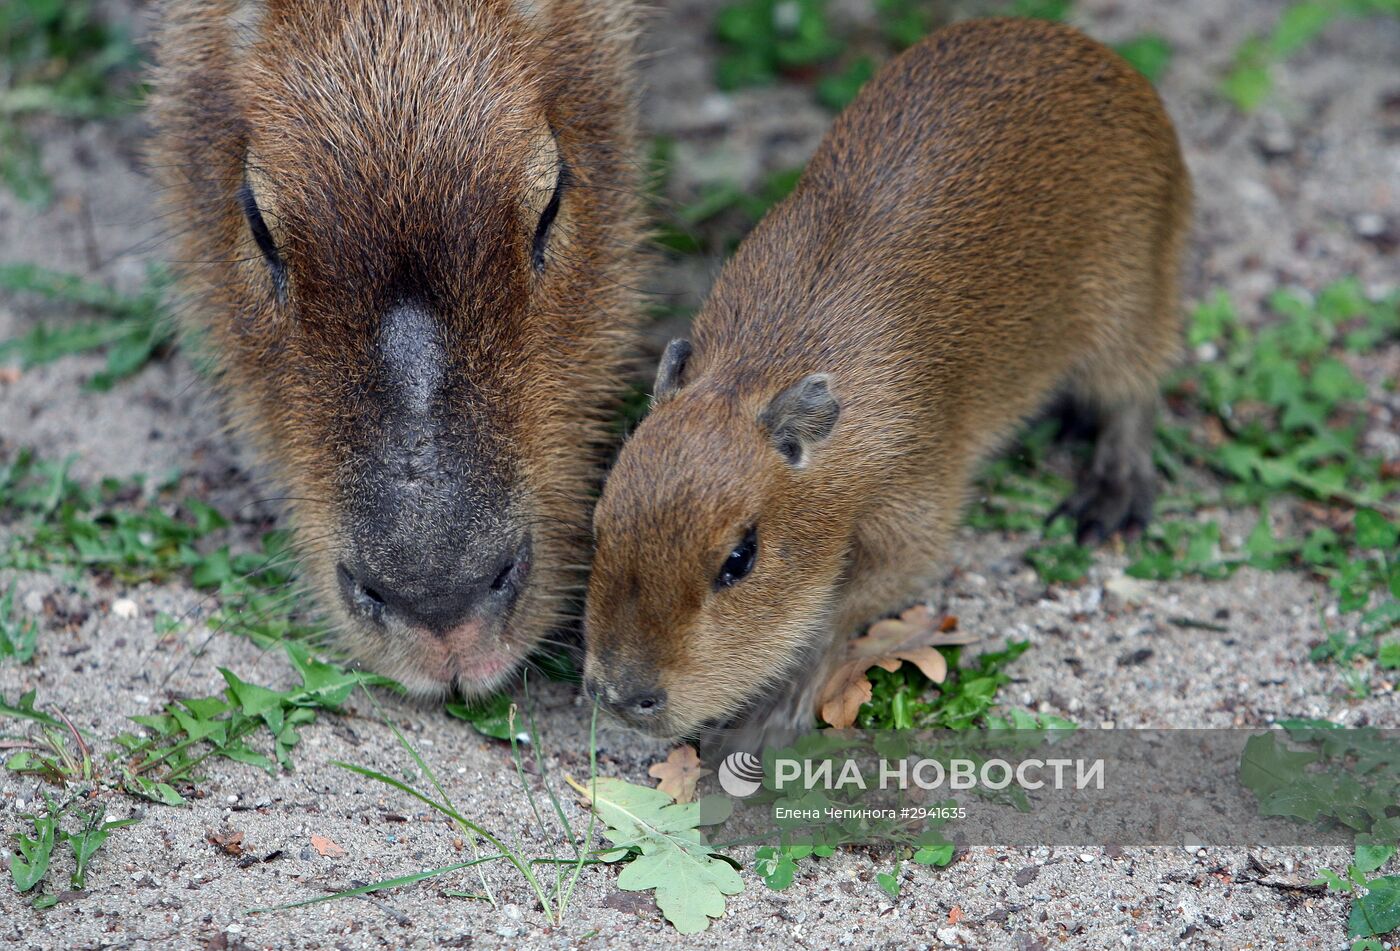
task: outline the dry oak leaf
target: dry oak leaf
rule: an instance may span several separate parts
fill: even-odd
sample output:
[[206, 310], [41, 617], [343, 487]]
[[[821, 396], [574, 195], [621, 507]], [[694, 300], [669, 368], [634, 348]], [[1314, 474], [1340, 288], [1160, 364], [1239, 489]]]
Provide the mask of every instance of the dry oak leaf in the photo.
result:
[[343, 857], [347, 854], [345, 849], [327, 837], [319, 835], [311, 835], [311, 845], [320, 856], [336, 858]]
[[693, 746], [687, 744], [673, 749], [664, 762], [654, 764], [649, 769], [649, 775], [660, 780], [656, 788], [674, 798], [677, 803], [684, 804], [693, 801], [698, 779], [713, 772], [702, 767], [697, 752]]
[[244, 855], [246, 850], [243, 844], [244, 832], [240, 831], [230, 831], [226, 833], [211, 831], [207, 833], [206, 839], [221, 851], [231, 856], [240, 857]]
[[925, 605], [919, 604], [903, 612], [898, 618], [884, 619], [870, 626], [865, 635], [849, 642], [845, 658], [833, 671], [823, 687], [819, 710], [821, 718], [833, 727], [845, 728], [853, 725], [861, 705], [872, 699], [872, 688], [865, 672], [876, 665], [891, 672], [898, 669], [905, 660], [913, 663], [934, 683], [942, 683], [947, 673], [946, 661], [936, 647], [973, 643], [978, 636], [956, 633], [957, 618], [952, 616], [937, 616]]

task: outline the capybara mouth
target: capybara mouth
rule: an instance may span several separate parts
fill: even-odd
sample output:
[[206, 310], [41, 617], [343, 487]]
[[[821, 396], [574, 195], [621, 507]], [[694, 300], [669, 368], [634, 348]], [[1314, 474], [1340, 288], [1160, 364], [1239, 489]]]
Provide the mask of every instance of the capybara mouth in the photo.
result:
[[330, 574], [330, 585], [322, 584], [323, 599], [332, 609], [336, 639], [354, 660], [399, 683], [417, 697], [439, 697], [455, 693], [469, 699], [490, 694], [507, 684], [557, 619], [547, 590], [563, 583], [542, 567], [531, 545], [528, 558], [482, 582], [474, 597], [465, 598], [454, 589], [441, 599], [404, 597], [402, 590], [388, 595], [364, 584], [365, 575], [347, 571], [343, 562], [316, 566], [318, 575]]
[[496, 625], [474, 620], [442, 632], [392, 623], [383, 626], [352, 615], [338, 625], [339, 640], [355, 659], [403, 685], [412, 694], [429, 698], [457, 692], [468, 699], [489, 694], [506, 684], [536, 645], [537, 638], [528, 633], [533, 625], [516, 626], [511, 619]]

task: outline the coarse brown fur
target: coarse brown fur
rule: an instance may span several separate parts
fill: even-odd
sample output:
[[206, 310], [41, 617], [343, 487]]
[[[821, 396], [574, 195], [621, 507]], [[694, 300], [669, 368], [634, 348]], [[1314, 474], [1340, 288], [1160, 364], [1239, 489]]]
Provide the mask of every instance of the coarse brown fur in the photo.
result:
[[[306, 573], [354, 656], [420, 692], [485, 691], [499, 683], [559, 622], [582, 592], [589, 512], [636, 317], [640, 214], [634, 146], [632, 19], [627, 0], [171, 0], [166, 6], [159, 46], [154, 164], [159, 169], [188, 298], [187, 329], [208, 342], [237, 428], [259, 448], [285, 491]], [[488, 570], [513, 545], [524, 545], [512, 610], [459, 622], [444, 609], [440, 629], [371, 623], [347, 609], [336, 567], [351, 556], [402, 581], [407, 613], [434, 588], [436, 572], [462, 564]], [[259, 207], [277, 254], [260, 249], [240, 195], [245, 187]], [[552, 229], [539, 224], [560, 159], [565, 176]]]
[[[976, 465], [1053, 396], [1065, 392], [1103, 419], [1094, 455], [1066, 509], [1094, 537], [1144, 524], [1155, 484], [1149, 452], [1159, 381], [1179, 354], [1178, 275], [1189, 218], [1190, 186], [1172, 125], [1151, 85], [1110, 50], [1070, 28], [1032, 20], [971, 21], [937, 32], [884, 68], [835, 122], [791, 196], [771, 211], [729, 261], [693, 325], [693, 353], [674, 343], [658, 375], [656, 406], [624, 447], [595, 512], [595, 559], [585, 616], [586, 681], [623, 719], [660, 735], [692, 735], [736, 719], [757, 731], [806, 726], [829, 659], [850, 634], [924, 593], [953, 533]], [[719, 572], [752, 530], [757, 552], [750, 575], [727, 585]]]

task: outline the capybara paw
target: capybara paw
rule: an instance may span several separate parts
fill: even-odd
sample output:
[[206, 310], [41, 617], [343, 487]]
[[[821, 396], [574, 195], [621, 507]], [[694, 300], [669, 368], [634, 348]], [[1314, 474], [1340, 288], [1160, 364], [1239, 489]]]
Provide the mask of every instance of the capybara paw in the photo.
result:
[[1050, 514], [1048, 521], [1052, 522], [1061, 516], [1067, 516], [1075, 523], [1076, 539], [1079, 544], [1097, 545], [1117, 534], [1129, 539], [1140, 534], [1150, 521], [1155, 497], [1155, 478], [1149, 473], [1130, 472], [1122, 474], [1087, 473], [1081, 477], [1075, 491]]

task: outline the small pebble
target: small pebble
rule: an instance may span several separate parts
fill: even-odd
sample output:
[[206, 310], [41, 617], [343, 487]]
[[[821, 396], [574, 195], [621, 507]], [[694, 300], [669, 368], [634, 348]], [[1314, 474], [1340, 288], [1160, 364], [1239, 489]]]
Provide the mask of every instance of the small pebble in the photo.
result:
[[1368, 212], [1355, 215], [1352, 219], [1352, 227], [1357, 235], [1368, 238], [1380, 236], [1386, 231], [1386, 223], [1384, 217], [1378, 213]]
[[111, 606], [111, 614], [118, 618], [130, 620], [136, 618], [139, 613], [138, 607], [134, 601], [128, 598], [121, 598], [113, 602]]

